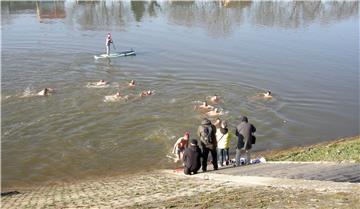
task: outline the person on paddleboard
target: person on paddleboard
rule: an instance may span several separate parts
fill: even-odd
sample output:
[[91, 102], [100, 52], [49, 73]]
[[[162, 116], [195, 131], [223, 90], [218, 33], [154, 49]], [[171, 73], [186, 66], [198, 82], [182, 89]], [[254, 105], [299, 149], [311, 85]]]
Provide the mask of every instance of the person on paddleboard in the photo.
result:
[[108, 33], [106, 40], [106, 53], [109, 57], [110, 53], [110, 44], [113, 43], [111, 35], [111, 33]]

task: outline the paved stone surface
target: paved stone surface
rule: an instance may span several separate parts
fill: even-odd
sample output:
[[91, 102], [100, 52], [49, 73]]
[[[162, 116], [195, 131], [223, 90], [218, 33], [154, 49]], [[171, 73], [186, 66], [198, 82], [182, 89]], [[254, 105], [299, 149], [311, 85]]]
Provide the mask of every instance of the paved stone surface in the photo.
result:
[[[1, 197], [1, 208], [6, 209], [37, 208], [42, 208], [46, 209], [53, 208], [128, 208], [133, 207], [137, 208], [137, 205], [146, 204], [149, 202], [160, 202], [168, 199], [186, 196], [191, 196], [196, 194], [200, 191], [205, 192], [212, 192], [220, 190], [221, 183], [216, 183], [209, 181], [202, 181], [201, 183], [197, 180], [166, 173], [151, 173], [143, 175], [125, 176], [103, 178], [94, 180], [70, 183], [59, 183], [52, 185], [44, 185], [26, 188], [17, 188], [20, 194]], [[186, 180], [186, 188], [181, 182]]]
[[[359, 172], [359, 164], [332, 164], [326, 163], [322, 164], [306, 163], [267, 163], [231, 168], [223, 168], [217, 171], [211, 171], [210, 165], [208, 172], [190, 176], [183, 175], [181, 169], [176, 172], [172, 170], [128, 176], [109, 177], [76, 182], [56, 183], [25, 188], [13, 188], [21, 193], [19, 194], [1, 197], [1, 208], [81, 208], [147, 208], [147, 204], [153, 206], [149, 208], [158, 208], [174, 201], [178, 204], [175, 200], [187, 200], [196, 202], [198, 195], [204, 196], [202, 201], [206, 201], [212, 197], [205, 194], [223, 194], [227, 190], [230, 194], [234, 191], [238, 191], [240, 195], [262, 198], [253, 200], [260, 201], [259, 207], [263, 207], [262, 201], [267, 199], [268, 208], [285, 208], [300, 208], [332, 208], [335, 204], [337, 208], [354, 208], [359, 205], [360, 183], [334, 182], [335, 181], [345, 181], [358, 182]], [[247, 204], [241, 206], [242, 201], [236, 202], [228, 200], [234, 207], [227, 208], [243, 208], [255, 203], [251, 201]], [[330, 180], [325, 181], [303, 180], [305, 179]], [[197, 208], [208, 207], [199, 204]], [[170, 203], [169, 208], [175, 205]], [[219, 200], [224, 197], [220, 195]], [[298, 198], [303, 195], [303, 199]]]
[[214, 173], [221, 174], [241, 176], [251, 176], [270, 177], [279, 178], [296, 179], [317, 180], [326, 181], [343, 182], [360, 183], [360, 163], [327, 163], [329, 162], [321, 163], [313, 162], [305, 163], [291, 163], [293, 162], [285, 163], [284, 162], [278, 163], [273, 162], [271, 163], [263, 163], [245, 166], [241, 166], [233, 168], [231, 167], [226, 167], [217, 171], [213, 171]]

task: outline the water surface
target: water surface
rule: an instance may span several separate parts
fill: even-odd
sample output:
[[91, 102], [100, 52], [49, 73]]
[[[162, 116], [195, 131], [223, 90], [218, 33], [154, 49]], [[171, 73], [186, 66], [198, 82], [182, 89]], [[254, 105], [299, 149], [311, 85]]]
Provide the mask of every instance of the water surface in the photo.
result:
[[[246, 115], [257, 128], [257, 143], [254, 150], [261, 150], [295, 146], [359, 134], [359, 31], [358, 2], [209, 2], [201, 1], [179, 2], [134, 1], [116, 2], [112, 1], [90, 2], [7, 2], [1, 1], [2, 51], [2, 78], [1, 82], [2, 126], [2, 186], [40, 183], [46, 181], [77, 179], [92, 176], [129, 173], [174, 166], [166, 157], [176, 139], [188, 130], [194, 138], [196, 129], [204, 115], [192, 110], [195, 104], [210, 95], [219, 94], [224, 102], [218, 105], [227, 113], [222, 118], [229, 120], [232, 132], [237, 124], [239, 115]], [[120, 89], [125, 94], [137, 94], [146, 89], [155, 90], [155, 95], [143, 99], [125, 102], [103, 103], [104, 96], [116, 93], [119, 85], [124, 85], [131, 79], [137, 80], [138, 86], [134, 89]], [[108, 32], [112, 33], [117, 51], [135, 49], [137, 56], [107, 60], [94, 60], [93, 55], [105, 52], [105, 37]], [[53, 87], [57, 92], [50, 97], [22, 96], [34, 93], [46, 87]], [[108, 88], [86, 88], [87, 83], [104, 78], [112, 83]], [[271, 89], [275, 99], [267, 100], [254, 98], [257, 94]]]

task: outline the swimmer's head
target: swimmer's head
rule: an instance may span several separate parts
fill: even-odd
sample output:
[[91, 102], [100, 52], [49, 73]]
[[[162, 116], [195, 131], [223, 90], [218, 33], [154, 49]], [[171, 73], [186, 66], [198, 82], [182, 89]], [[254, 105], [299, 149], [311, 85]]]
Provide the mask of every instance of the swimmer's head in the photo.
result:
[[149, 89], [147, 92], [148, 95], [151, 95], [152, 93], [151, 89], [150, 91]]
[[189, 134], [190, 136], [189, 132], [185, 132], [184, 137], [184, 139], [188, 140], [189, 138]]
[[130, 84], [135, 84], [135, 82], [136, 81], [132, 80], [131, 79]]
[[118, 92], [114, 95], [118, 96], [121, 96], [120, 92]]
[[223, 128], [227, 128], [227, 122], [226, 121], [222, 121], [221, 124], [222, 129]]
[[109, 34], [106, 36], [111, 37], [111, 33], [107, 33]]
[[208, 106], [207, 102], [205, 100], [203, 103], [203, 106]]
[[49, 91], [48, 87], [47, 89], [46, 87], [44, 90], [44, 95], [47, 95]]
[[272, 95], [271, 94], [271, 91], [267, 91], [266, 94], [268, 96]]
[[221, 119], [220, 118], [216, 118], [215, 122], [213, 123], [216, 125], [220, 124], [221, 123]]

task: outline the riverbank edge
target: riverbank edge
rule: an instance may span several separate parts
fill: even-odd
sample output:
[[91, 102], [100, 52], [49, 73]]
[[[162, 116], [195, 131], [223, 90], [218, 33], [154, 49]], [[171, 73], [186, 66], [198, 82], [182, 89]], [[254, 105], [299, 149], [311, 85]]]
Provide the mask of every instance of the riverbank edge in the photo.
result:
[[[325, 147], [330, 147], [333, 145], [343, 144], [348, 142], [351, 144], [355, 142], [359, 144], [357, 152], [358, 153], [360, 152], [360, 135], [357, 136], [345, 137], [319, 143], [301, 146], [286, 148], [275, 149], [267, 151], [254, 152], [252, 156], [253, 159], [263, 157], [270, 163], [274, 161], [278, 163], [281, 162], [294, 162], [295, 160], [289, 159], [284, 159], [284, 156], [289, 156], [300, 153], [304, 153], [310, 150], [319, 150], [327, 148]], [[37, 184], [32, 184], [26, 185], [26, 184], [7, 187], [3, 187], [1, 184], [1, 192], [9, 191], [19, 189], [29, 189], [33, 187], [51, 185], [55, 185], [65, 183], [74, 183], [82, 181], [91, 181], [110, 177], [119, 178], [127, 178], [134, 175], [143, 175], [147, 173], [155, 173], [159, 170], [154, 169], [156, 170], [150, 170], [142, 171], [137, 173], [125, 174], [121, 174], [111, 173], [111, 175], [99, 176], [97, 177], [93, 176], [88, 178], [78, 179], [72, 179], [61, 181], [48, 181]], [[335, 161], [324, 158], [320, 160], [318, 159], [311, 159], [307, 161], [301, 160], [296, 160], [296, 164], [297, 163], [306, 162], [317, 162], [321, 163], [328, 162], [335, 162], [339, 163], [344, 162], [353, 162], [360, 163], [360, 160], [356, 160], [352, 159], [348, 160], [339, 160]], [[164, 168], [159, 169], [164, 171]], [[166, 169], [172, 169], [170, 168], [165, 168]], [[358, 154], [355, 156], [359, 156]]]
[[[224, 206], [229, 207], [257, 208], [268, 207], [274, 208], [283, 207], [301, 208], [306, 207], [328, 207], [335, 203], [340, 208], [356, 207], [360, 202], [358, 198], [360, 184], [342, 183], [318, 181], [278, 179], [259, 177], [237, 177], [230, 181], [228, 176], [213, 174], [200, 174], [192, 176], [186, 176], [180, 172], [175, 172], [171, 170], [160, 170], [139, 173], [135, 175], [123, 175], [73, 182], [62, 182], [46, 185], [42, 185], [26, 188], [15, 188], [21, 193], [1, 198], [1, 205], [5, 208], [12, 208], [51, 207], [59, 208], [66, 207], [86, 208], [91, 207], [142, 208], [156, 208], [160, 206], [167, 208], [203, 208]], [[321, 149], [334, 145], [360, 142], [360, 138], [358, 136], [338, 139], [332, 141], [306, 146], [273, 151], [262, 155], [267, 157], [281, 155], [311, 148]], [[254, 199], [245, 199], [248, 194], [254, 195]], [[244, 183], [252, 181], [251, 185]], [[307, 188], [307, 184], [312, 186]]]
[[360, 135], [355, 136], [338, 138], [333, 140], [302, 146], [293, 147], [282, 149], [272, 149], [274, 150], [255, 152], [253, 157], [264, 157], [268, 161], [286, 161], [309, 162], [335, 162], [342, 163], [340, 162], [360, 163]]

